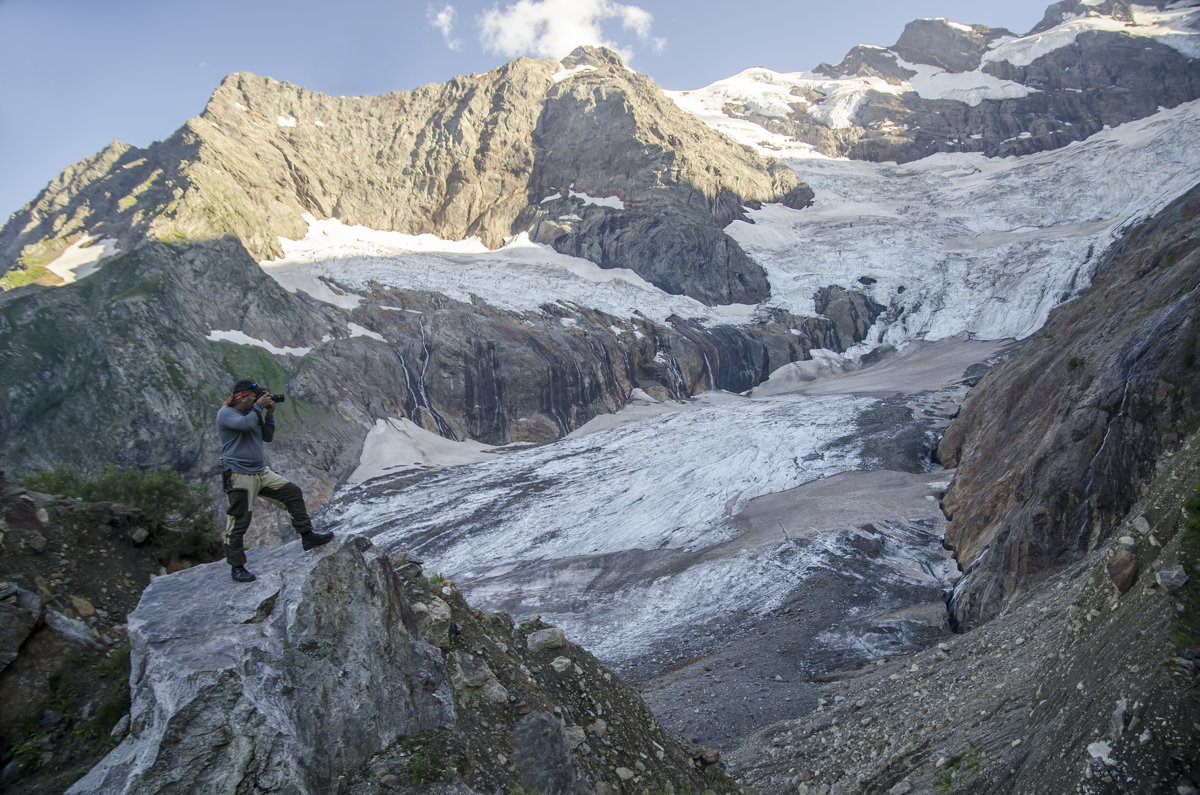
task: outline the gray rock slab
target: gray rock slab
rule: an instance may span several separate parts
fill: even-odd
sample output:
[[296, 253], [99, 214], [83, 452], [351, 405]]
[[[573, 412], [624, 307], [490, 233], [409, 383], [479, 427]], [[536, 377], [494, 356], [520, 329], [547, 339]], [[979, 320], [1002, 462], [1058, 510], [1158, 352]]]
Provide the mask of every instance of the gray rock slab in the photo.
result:
[[391, 564], [365, 537], [344, 535], [314, 554], [302, 552], [299, 543], [250, 549], [248, 566], [259, 578], [251, 584], [233, 583], [224, 562], [205, 565], [153, 580], [128, 622], [132, 653], [130, 733], [123, 742], [69, 791], [74, 792], [250, 791], [323, 792], [398, 736], [452, 723], [454, 712], [450, 682], [439, 652], [419, 639], [414, 617]]

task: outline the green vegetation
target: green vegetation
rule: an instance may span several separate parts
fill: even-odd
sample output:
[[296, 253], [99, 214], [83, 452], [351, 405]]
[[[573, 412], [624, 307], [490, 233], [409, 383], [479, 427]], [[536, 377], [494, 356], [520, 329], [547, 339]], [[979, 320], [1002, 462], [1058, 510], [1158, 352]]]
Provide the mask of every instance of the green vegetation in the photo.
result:
[[65, 238], [54, 238], [42, 240], [28, 246], [24, 249], [16, 264], [7, 272], [0, 276], [0, 292], [31, 284], [46, 276], [49, 264], [55, 261], [71, 244], [80, 238], [81, 234], [75, 234]]
[[0, 277], [0, 292], [6, 291], [34, 283], [48, 272], [44, 265], [22, 268], [18, 266], [13, 268]]
[[947, 793], [956, 787], [961, 787], [977, 774], [980, 768], [980, 751], [974, 743], [969, 743], [969, 750], [955, 755], [948, 759], [941, 772], [934, 780], [934, 791], [940, 795]]
[[442, 573], [435, 573], [429, 576], [428, 580], [431, 585], [439, 585], [445, 582], [446, 579]]
[[413, 735], [399, 737], [397, 741], [401, 750], [406, 754], [407, 759], [403, 773], [412, 783], [429, 784], [441, 781], [453, 775], [453, 767], [443, 757], [447, 750], [449, 739], [449, 731], [445, 729], [425, 730]]
[[[286, 392], [285, 385], [297, 375], [297, 371], [286, 371], [279, 363], [280, 357], [260, 347], [223, 341], [209, 341], [219, 358], [220, 366], [229, 377], [229, 383], [241, 378], [254, 377], [260, 384], [274, 392]], [[289, 395], [287, 401], [276, 406], [276, 418], [284, 423], [299, 422], [309, 423], [321, 421], [314, 414], [326, 414], [327, 410]], [[307, 364], [302, 360], [296, 365], [302, 370]], [[219, 395], [219, 401], [223, 401], [227, 394], [223, 392]]]
[[45, 706], [62, 716], [62, 723], [51, 729], [38, 729], [12, 747], [11, 753], [19, 761], [23, 775], [38, 773], [42, 765], [42, 747], [47, 744], [59, 748], [69, 748], [69, 764], [83, 762], [87, 768], [112, 746], [110, 736], [114, 727], [129, 711], [130, 646], [126, 643], [100, 658], [81, 652], [69, 655], [48, 679], [49, 690]]
[[74, 467], [68, 466], [23, 475], [22, 482], [28, 490], [77, 498], [87, 502], [114, 502], [133, 506], [147, 512], [161, 525], [176, 531], [167, 544], [173, 557], [189, 559], [212, 559], [219, 535], [211, 510], [211, 494], [201, 485], [189, 485], [181, 475], [169, 469], [150, 469], [124, 468], [109, 464], [97, 477], [85, 478]]
[[1172, 629], [1172, 639], [1181, 652], [1190, 648], [1200, 652], [1200, 568], [1200, 484], [1195, 489], [1185, 503], [1187, 516], [1180, 544], [1180, 562], [1189, 579], [1179, 591], [1178, 599], [1185, 609], [1177, 614]]
[[41, 763], [41, 755], [39, 749], [39, 745], [42, 739], [42, 734], [35, 734], [23, 741], [14, 745], [11, 751], [12, 755], [19, 762], [22, 772], [27, 774], [37, 772]]

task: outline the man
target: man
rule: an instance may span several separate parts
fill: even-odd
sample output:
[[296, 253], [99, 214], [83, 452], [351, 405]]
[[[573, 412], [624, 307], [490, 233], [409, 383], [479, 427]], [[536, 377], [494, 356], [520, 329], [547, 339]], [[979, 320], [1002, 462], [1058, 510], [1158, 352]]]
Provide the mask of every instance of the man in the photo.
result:
[[252, 380], [240, 380], [233, 386], [231, 395], [217, 413], [216, 424], [222, 451], [221, 461], [223, 486], [229, 501], [224, 542], [227, 562], [232, 566], [232, 579], [238, 582], [252, 582], [257, 578], [245, 568], [244, 535], [251, 521], [251, 507], [256, 496], [261, 496], [286, 509], [290, 516], [293, 528], [300, 535], [304, 549], [309, 550], [329, 542], [334, 534], [314, 532], [300, 489], [265, 466], [263, 444], [273, 440], [275, 403], [270, 394]]

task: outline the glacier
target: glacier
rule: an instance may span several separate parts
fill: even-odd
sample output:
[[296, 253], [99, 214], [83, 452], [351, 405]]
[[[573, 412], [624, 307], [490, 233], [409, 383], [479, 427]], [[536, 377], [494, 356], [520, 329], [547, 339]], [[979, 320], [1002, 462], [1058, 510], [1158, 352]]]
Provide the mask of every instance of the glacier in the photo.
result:
[[1182, 105], [1052, 152], [990, 160], [979, 155], [945, 154], [901, 166], [828, 159], [736, 119], [705, 111], [703, 91], [676, 98], [728, 133], [784, 159], [817, 192], [814, 205], [801, 211], [767, 204], [726, 229], [768, 273], [773, 293], [764, 306], [709, 307], [658, 290], [630, 273], [608, 272], [519, 238], [495, 252], [455, 243], [415, 242], [326, 225], [307, 241], [284, 241], [285, 258], [262, 266], [286, 287], [344, 303], [376, 284], [470, 296], [503, 308], [533, 312], [546, 303], [566, 300], [621, 316], [678, 314], [712, 323], [746, 321], [767, 306], [811, 315], [814, 290], [831, 283], [862, 291], [888, 308], [865, 342], [844, 356], [820, 351], [813, 361], [787, 365], [749, 394], [707, 392], [689, 401], [658, 403], [637, 394], [627, 408], [547, 445], [494, 448], [429, 439], [401, 420], [376, 426], [359, 470], [321, 514], [325, 524], [368, 533], [387, 551], [406, 550], [457, 583], [474, 605], [524, 618], [539, 615], [630, 677], [645, 679], [742, 638], [755, 625], [814, 600], [828, 608], [786, 664], [806, 671], [851, 664], [900, 650], [945, 632], [943, 597], [960, 576], [955, 561], [941, 545], [944, 522], [937, 500], [952, 476], [931, 458], [937, 440], [983, 365], [1041, 326], [1052, 308], [1085, 290], [1106, 249], [1127, 229], [1200, 181], [1200, 101]]

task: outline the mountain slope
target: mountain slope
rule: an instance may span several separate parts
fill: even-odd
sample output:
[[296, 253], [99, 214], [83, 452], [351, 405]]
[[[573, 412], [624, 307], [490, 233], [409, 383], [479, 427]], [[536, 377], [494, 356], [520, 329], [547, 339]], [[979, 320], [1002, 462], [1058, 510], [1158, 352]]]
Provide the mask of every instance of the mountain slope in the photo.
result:
[[[648, 79], [627, 70], [613, 54], [585, 49], [563, 63], [519, 59], [490, 72], [378, 97], [333, 98], [248, 73], [229, 76], [215, 92], [204, 112], [164, 142], [144, 151], [117, 145], [53, 183], [28, 209], [17, 213], [0, 234], [0, 264], [29, 269], [47, 261], [80, 238], [113, 239], [126, 251], [145, 237], [176, 243], [235, 236], [257, 260], [281, 253], [278, 237], [303, 237], [306, 213], [351, 224], [457, 240], [478, 236], [490, 249], [545, 217], [552, 221], [584, 203], [566, 198], [547, 204], [543, 200], [557, 192], [620, 198], [630, 209], [622, 218], [645, 216], [663, 226], [683, 222], [692, 234], [659, 241], [647, 279], [665, 289], [715, 303], [761, 300], [768, 290], [763, 274], [720, 230], [748, 202], [786, 200], [800, 207], [809, 197], [790, 170], [735, 145], [677, 110]], [[561, 222], [553, 238], [571, 237], [571, 250], [608, 267], [615, 258], [636, 271], [647, 263], [629, 256], [621, 232], [593, 219], [608, 214], [601, 208], [584, 211], [582, 223]]]

